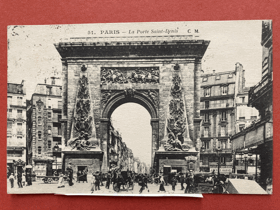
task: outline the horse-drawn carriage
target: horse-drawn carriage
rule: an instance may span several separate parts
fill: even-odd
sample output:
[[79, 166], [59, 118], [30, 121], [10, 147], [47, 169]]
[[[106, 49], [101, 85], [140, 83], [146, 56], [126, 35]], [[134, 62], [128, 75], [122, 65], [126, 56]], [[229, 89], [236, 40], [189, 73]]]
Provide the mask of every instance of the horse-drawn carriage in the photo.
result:
[[121, 187], [127, 191], [128, 191], [130, 187], [133, 191], [134, 186], [133, 179], [131, 172], [125, 171], [113, 171], [112, 175], [112, 179], [111, 179], [113, 186], [114, 191], [119, 192], [121, 189]]

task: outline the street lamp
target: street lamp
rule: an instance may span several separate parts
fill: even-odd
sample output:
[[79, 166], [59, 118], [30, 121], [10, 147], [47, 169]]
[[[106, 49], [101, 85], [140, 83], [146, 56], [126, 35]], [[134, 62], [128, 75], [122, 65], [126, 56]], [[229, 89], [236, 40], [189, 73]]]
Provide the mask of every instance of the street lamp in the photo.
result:
[[216, 150], [218, 158], [218, 179], [220, 176], [220, 154], [221, 150], [220, 145]]

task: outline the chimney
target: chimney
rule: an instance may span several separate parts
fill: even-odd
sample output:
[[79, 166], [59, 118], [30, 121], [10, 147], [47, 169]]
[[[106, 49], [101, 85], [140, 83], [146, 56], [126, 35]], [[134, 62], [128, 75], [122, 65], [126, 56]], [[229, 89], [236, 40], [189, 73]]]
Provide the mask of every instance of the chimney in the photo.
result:
[[239, 93], [241, 93], [243, 91], [244, 83], [244, 73], [246, 72], [244, 72], [242, 64], [241, 65], [238, 61], [236, 64], [236, 68], [235, 69], [237, 77], [236, 84], [238, 92]]
[[215, 70], [213, 70], [213, 74], [215, 74]]

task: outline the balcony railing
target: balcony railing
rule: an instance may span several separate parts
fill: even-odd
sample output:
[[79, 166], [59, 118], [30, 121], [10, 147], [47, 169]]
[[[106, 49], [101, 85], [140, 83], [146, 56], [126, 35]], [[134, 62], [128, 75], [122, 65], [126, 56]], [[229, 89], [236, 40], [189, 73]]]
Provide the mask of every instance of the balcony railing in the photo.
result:
[[249, 104], [253, 102], [254, 100], [260, 96], [265, 92], [271, 87], [272, 87], [272, 75], [270, 74], [268, 74], [263, 80], [253, 87], [250, 88], [249, 93]]
[[21, 114], [17, 114], [17, 118], [20, 119], [24, 118], [23, 117], [23, 115]]
[[23, 130], [17, 130], [17, 135], [23, 135]]

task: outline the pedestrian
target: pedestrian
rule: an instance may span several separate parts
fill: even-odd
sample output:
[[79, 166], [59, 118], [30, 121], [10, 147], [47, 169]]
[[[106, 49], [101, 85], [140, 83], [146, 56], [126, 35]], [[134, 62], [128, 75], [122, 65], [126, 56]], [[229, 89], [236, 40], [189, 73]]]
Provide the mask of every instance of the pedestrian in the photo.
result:
[[99, 175], [100, 179], [99, 177], [100, 182], [100, 186], [104, 186], [103, 181], [103, 175], [101, 171]]
[[191, 175], [192, 174], [188, 174], [188, 178], [187, 176], [186, 181], [187, 187], [186, 185], [185, 193], [190, 193], [191, 190], [193, 186], [193, 179]]
[[26, 177], [24, 173], [22, 175], [22, 185], [25, 186], [26, 182]]
[[77, 173], [77, 177], [76, 182], [80, 183], [80, 181], [81, 171], [78, 171]]
[[142, 175], [139, 181], [139, 184], [141, 187], [139, 191], [139, 194], [141, 194], [145, 188], [146, 185], [144, 179], [144, 175]]
[[68, 171], [68, 176], [69, 186], [70, 186], [74, 185], [73, 180], [73, 170], [71, 165], [70, 163], [66, 169], [67, 173]]
[[96, 192], [98, 190], [100, 190], [100, 182], [99, 178], [100, 180], [99, 172], [97, 172], [95, 176], [95, 188]]
[[63, 173], [60, 173], [59, 176], [58, 184], [58, 188], [60, 188], [65, 187], [64, 182], [64, 177]]
[[145, 174], [144, 179], [144, 184], [148, 191], [149, 193], [148, 184], [148, 177], [147, 176], [149, 175]]
[[172, 190], [175, 191], [175, 188], [177, 180], [175, 176], [175, 174], [174, 174], [171, 180]]
[[182, 173], [181, 172], [180, 176], [181, 190], [182, 190], [186, 189], [184, 187], [184, 174]]
[[95, 192], [94, 191], [96, 181], [95, 176], [92, 172], [91, 186], [91, 193]]
[[106, 188], [109, 189], [111, 181], [111, 177], [110, 173], [107, 173], [106, 180]]
[[17, 183], [19, 188], [23, 188], [22, 183], [22, 175], [23, 174], [19, 173], [17, 175]]
[[12, 172], [10, 176], [9, 175], [9, 179], [11, 186], [12, 189], [14, 186], [14, 176]]
[[163, 176], [159, 176], [159, 181], [160, 185], [159, 190], [158, 192], [162, 191], [166, 192], [165, 187], [164, 189], [164, 184], [165, 184]]

